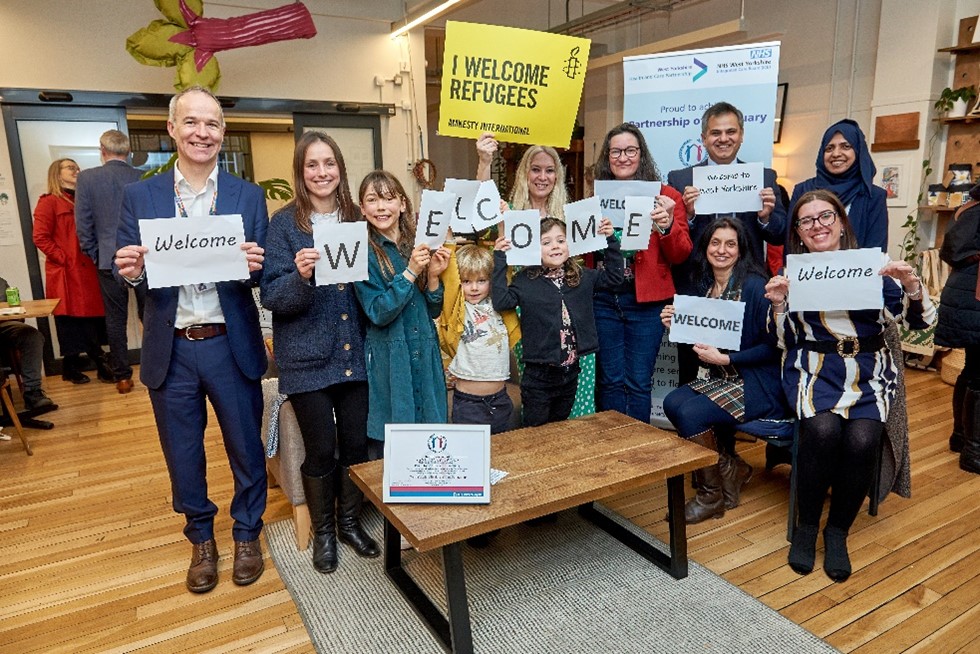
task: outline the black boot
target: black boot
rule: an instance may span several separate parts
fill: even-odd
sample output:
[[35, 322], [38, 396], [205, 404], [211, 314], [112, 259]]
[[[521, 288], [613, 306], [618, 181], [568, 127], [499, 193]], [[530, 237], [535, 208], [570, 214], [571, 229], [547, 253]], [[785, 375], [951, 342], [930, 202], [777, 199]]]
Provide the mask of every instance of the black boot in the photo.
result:
[[952, 411], [953, 423], [952, 430], [949, 440], [949, 447], [952, 452], [957, 453], [961, 453], [964, 441], [964, 417], [967, 394], [968, 382], [969, 380], [967, 376], [962, 373], [957, 378], [954, 387], [952, 399]]
[[[717, 519], [723, 517], [725, 510], [725, 506], [722, 488], [722, 476], [718, 463], [698, 470], [694, 473], [698, 482], [698, 489], [695, 497], [687, 502], [685, 506], [685, 520], [687, 524], [695, 524], [711, 518]], [[710, 450], [717, 452], [717, 443], [712, 430], [693, 436], [690, 440]]]
[[971, 388], [966, 391], [963, 413], [964, 421], [964, 432], [963, 445], [960, 457], [959, 466], [962, 470], [976, 474], [980, 474], [980, 391]]
[[848, 579], [851, 574], [852, 570], [847, 547], [847, 541], [848, 531], [828, 525], [824, 529], [825, 556], [824, 569], [827, 576], [835, 582], [842, 582]]
[[377, 543], [365, 533], [360, 524], [359, 518], [364, 495], [350, 477], [349, 472], [349, 467], [340, 467], [340, 488], [341, 492], [339, 500], [337, 530], [340, 541], [349, 545], [362, 557], [374, 558], [380, 555], [380, 550]]
[[97, 376], [100, 381], [106, 383], [114, 383], [116, 380], [108, 361], [108, 357], [106, 353], [99, 350], [94, 353], [94, 359], [97, 370]]
[[63, 371], [62, 380], [77, 384], [82, 384], [87, 383], [91, 380], [88, 376], [81, 372], [81, 359], [79, 354], [65, 355], [63, 359]]
[[337, 549], [337, 537], [335, 523], [335, 487], [336, 467], [329, 474], [319, 477], [302, 475], [303, 486], [314, 532], [312, 561], [314, 568], [320, 573], [331, 573], [336, 570], [338, 564]]

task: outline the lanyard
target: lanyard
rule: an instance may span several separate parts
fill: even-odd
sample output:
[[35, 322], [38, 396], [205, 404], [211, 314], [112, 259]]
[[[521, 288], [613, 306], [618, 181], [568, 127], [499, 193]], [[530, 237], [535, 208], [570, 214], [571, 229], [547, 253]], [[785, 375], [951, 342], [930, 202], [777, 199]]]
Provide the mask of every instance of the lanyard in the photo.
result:
[[[175, 202], [179, 212], [180, 217], [188, 218], [188, 214], [178, 189], [177, 181], [175, 180], [174, 188]], [[217, 188], [216, 188], [212, 198], [211, 207], [210, 205], [209, 215], [216, 215]]]

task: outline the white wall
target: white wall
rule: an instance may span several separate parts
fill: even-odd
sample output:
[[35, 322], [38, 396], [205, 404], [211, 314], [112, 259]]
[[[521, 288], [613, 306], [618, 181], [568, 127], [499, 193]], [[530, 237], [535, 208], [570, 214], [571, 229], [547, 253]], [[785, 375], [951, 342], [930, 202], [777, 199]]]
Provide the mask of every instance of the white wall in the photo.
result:
[[[383, 158], [387, 167], [401, 177], [407, 188], [417, 189], [407, 165], [420, 156], [415, 116], [425, 122], [424, 60], [421, 31], [415, 31], [411, 38], [389, 39], [390, 23], [402, 15], [402, 0], [363, 0], [359, 2], [306, 0], [319, 34], [311, 40], [296, 40], [217, 53], [223, 79], [218, 90], [220, 95], [357, 102], [412, 103], [411, 84], [375, 86], [374, 76], [393, 77], [400, 69], [400, 62], [409, 62], [419, 109], [406, 111], [399, 108], [395, 116], [382, 119]], [[124, 48], [127, 37], [162, 16], [151, 0], [2, 0], [0, 10], [0, 87], [173, 93], [174, 69], [145, 66], [135, 61]], [[212, 18], [228, 18], [285, 5], [285, 0], [205, 0], [205, 16]], [[0, 274], [23, 289], [29, 287], [23, 246], [0, 244], [0, 260], [4, 261]], [[0, 186], [13, 190], [12, 171], [5, 136], [0, 128]], [[10, 209], [17, 215], [13, 197]]]

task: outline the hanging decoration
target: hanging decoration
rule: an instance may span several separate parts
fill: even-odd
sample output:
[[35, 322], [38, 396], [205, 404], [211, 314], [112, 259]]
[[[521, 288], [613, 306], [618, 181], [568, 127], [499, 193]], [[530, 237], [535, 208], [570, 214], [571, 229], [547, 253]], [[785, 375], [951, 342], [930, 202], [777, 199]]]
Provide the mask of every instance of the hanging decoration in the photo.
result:
[[129, 37], [125, 48], [136, 60], [145, 65], [177, 68], [174, 86], [178, 90], [198, 84], [216, 91], [221, 76], [215, 53], [236, 48], [256, 46], [280, 41], [312, 38], [317, 32], [309, 11], [300, 1], [277, 8], [226, 19], [203, 18], [203, 0], [153, 0], [156, 6], [164, 16], [166, 20], [155, 20]]

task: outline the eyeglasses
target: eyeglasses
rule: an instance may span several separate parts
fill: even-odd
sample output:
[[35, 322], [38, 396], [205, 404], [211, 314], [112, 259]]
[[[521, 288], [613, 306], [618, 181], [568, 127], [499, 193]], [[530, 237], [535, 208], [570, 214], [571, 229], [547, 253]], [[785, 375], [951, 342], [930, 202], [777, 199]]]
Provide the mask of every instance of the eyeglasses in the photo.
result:
[[609, 151], [609, 155], [611, 159], [618, 159], [625, 155], [627, 159], [633, 159], [637, 157], [640, 151], [639, 147], [631, 146], [624, 149], [616, 148], [611, 148]]
[[823, 226], [831, 226], [836, 222], [838, 214], [834, 211], [828, 210], [812, 217], [808, 216], [800, 217], [796, 220], [796, 225], [800, 230], [808, 231], [812, 229], [816, 222]]
[[62, 164], [59, 169], [65, 169], [76, 172], [80, 172], [80, 168], [76, 165], [74, 164]]

